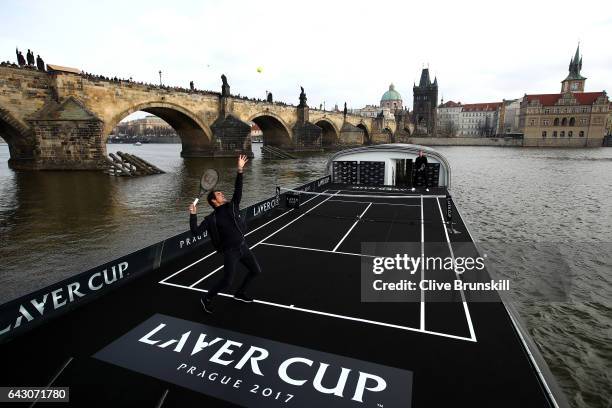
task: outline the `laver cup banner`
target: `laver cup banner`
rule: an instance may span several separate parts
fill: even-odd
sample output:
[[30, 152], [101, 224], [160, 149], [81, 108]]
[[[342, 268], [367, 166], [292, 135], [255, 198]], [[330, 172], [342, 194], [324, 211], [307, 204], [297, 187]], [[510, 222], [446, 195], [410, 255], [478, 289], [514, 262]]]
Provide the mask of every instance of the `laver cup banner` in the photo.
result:
[[301, 408], [324, 407], [411, 407], [412, 372], [243, 334], [160, 314], [156, 314], [94, 355], [95, 358], [242, 406], [290, 407]]

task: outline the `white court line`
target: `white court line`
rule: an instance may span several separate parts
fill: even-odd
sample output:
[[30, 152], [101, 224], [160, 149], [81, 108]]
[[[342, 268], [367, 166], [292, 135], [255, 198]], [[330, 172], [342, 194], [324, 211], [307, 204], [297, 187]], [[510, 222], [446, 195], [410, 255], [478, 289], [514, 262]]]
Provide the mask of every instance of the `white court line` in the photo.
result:
[[[468, 324], [469, 329], [472, 341], [476, 341], [476, 337], [473, 326], [469, 310], [463, 289], [462, 287], [460, 290], [463, 305]], [[445, 221], [444, 220], [443, 212], [442, 212], [439, 200], [436, 200], [445, 234], [453, 265], [455, 265], [455, 259], [451, 243], [449, 237]], [[455, 269], [455, 273], [458, 279], [461, 280], [460, 276]]]
[[[306, 211], [302, 214], [280, 228], [271, 234], [261, 240], [248, 249], [253, 249], [266, 240], [279, 232], [301, 218], [316, 208], [320, 205], [324, 203], [336, 194], [337, 192], [327, 198]], [[192, 288], [212, 275], [222, 268], [223, 268], [223, 264], [196, 282], [189, 286]]]
[[[460, 340], [473, 342], [476, 341], [470, 338], [453, 335], [432, 331], [423, 330], [415, 328], [365, 319], [314, 310], [298, 307], [294, 305], [286, 305], [278, 303], [260, 300], [255, 299], [253, 303], [282, 308], [285, 309], [299, 311], [323, 316], [336, 318], [363, 323], [370, 324], [392, 328], [432, 335]], [[162, 284], [179, 288], [197, 291], [203, 293], [207, 293], [207, 290], [193, 287], [180, 285], [166, 282], [163, 282]], [[220, 292], [218, 295], [226, 297], [233, 298], [233, 295]]]
[[[218, 252], [214, 251], [201, 258], [197, 260], [191, 264], [170, 275], [166, 277], [158, 283], [163, 283], [167, 280], [177, 275], [185, 270], [190, 268], [200, 262], [206, 259], [216, 253]], [[260, 226], [248, 232], [245, 236], [249, 235], [264, 227], [274, 221], [295, 210], [292, 209], [280, 215]], [[318, 196], [314, 196], [301, 204], [305, 204]], [[320, 193], [324, 193], [329, 190], [325, 190]]]
[[372, 203], [369, 203], [369, 204], [350, 228], [342, 238], [337, 244], [332, 251], [333, 252], [337, 251], [336, 250], [346, 238], [354, 228], [360, 220], [370, 207], [371, 207]]
[[331, 202], [344, 202], [359, 203], [363, 203], [365, 204], [369, 203], [377, 205], [383, 205], [402, 206], [413, 207], [417, 207], [420, 205], [412, 204], [400, 204], [396, 203], [376, 202], [361, 201], [347, 200], [328, 200]]
[[[416, 199], [421, 197], [421, 195], [417, 193], [402, 195], [397, 195], [397, 193], [387, 192], [375, 192], [378, 194], [366, 194], [368, 195], [360, 194], [362, 195], [354, 194], [345, 194], [350, 196], [362, 197], [377, 198], [378, 195], [381, 198], [414, 198]], [[423, 198], [446, 198], [446, 195], [423, 195]], [[349, 193], [357, 191], [358, 190], [339, 190], [340, 192], [344, 192]], [[383, 197], [384, 194], [392, 196], [389, 197]]]
[[278, 244], [270, 243], [265, 243], [265, 242], [260, 245], [274, 246], [294, 249], [311, 251], [329, 253], [344, 255], [349, 255], [353, 256], [366, 257], [376, 258], [377, 256], [373, 255], [363, 254], [352, 253], [339, 251], [334, 251], [322, 249], [303, 247], [287, 245]]
[[[424, 280], [424, 261], [425, 263], [424, 254], [424, 226], [423, 203], [423, 196], [421, 196], [420, 207], [421, 234], [421, 282], [425, 281]], [[425, 300], [424, 291], [422, 287], [421, 289], [420, 312], [420, 329], [425, 331]]]

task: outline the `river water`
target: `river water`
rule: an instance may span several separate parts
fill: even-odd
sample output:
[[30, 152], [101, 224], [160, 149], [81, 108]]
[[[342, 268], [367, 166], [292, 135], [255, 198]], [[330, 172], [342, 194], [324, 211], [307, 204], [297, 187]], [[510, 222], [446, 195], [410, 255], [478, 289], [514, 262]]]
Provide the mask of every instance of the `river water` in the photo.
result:
[[[520, 283], [512, 295], [514, 303], [573, 407], [609, 407], [612, 388], [612, 149], [528, 149], [473, 147], [439, 147], [449, 160], [453, 170], [453, 194], [474, 236], [488, 256], [490, 268], [513, 277]], [[232, 190], [235, 159], [181, 159], [179, 144], [146, 144], [138, 147], [130, 145], [108, 145], [109, 152], [120, 150], [137, 154], [165, 170], [167, 174], [131, 179], [111, 177], [93, 172], [14, 172], [7, 167], [8, 146], [0, 146], [0, 304], [14, 298], [184, 231], [188, 228], [187, 204], [198, 194], [198, 179], [205, 168], [214, 167], [221, 171], [219, 189]], [[255, 145], [255, 157], [245, 169], [244, 205], [272, 196], [276, 185], [294, 186], [323, 175], [327, 154], [313, 154], [297, 160], [267, 161], [261, 159], [259, 145]], [[559, 264], [563, 266], [559, 274], [566, 276], [563, 299], [546, 300], [532, 283], [558, 269]]]

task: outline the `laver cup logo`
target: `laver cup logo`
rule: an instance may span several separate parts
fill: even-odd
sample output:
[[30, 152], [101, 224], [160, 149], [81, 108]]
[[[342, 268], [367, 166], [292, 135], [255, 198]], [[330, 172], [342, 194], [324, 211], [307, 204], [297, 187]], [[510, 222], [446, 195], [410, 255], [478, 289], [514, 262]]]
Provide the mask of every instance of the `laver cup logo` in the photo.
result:
[[411, 407], [412, 372], [408, 371], [256, 337], [159, 314], [156, 314], [94, 355], [98, 359], [194, 390], [239, 405], [251, 407], [293, 407], [297, 408], [328, 407]]

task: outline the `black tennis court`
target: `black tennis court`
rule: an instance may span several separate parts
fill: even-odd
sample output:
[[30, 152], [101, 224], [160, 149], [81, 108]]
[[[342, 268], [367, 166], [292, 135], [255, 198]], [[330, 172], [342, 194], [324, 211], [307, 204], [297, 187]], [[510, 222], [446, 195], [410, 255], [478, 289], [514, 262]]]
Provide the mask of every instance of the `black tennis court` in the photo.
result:
[[[450, 290], [443, 302], [428, 292], [420, 291], [415, 302], [362, 302], [360, 267], [375, 255], [361, 249], [364, 242], [393, 243], [402, 242], [418, 246], [424, 256], [454, 257], [459, 245], [472, 240], [458, 213], [451, 229], [445, 223], [446, 190], [402, 192], [327, 184], [318, 192], [303, 194], [299, 209], [277, 208], [267, 216], [252, 221], [246, 239], [264, 271], [248, 291], [256, 300], [250, 305], [232, 300], [233, 288], [215, 299], [215, 314], [204, 314], [198, 299], [221, 274], [222, 258], [207, 244], [203, 250], [179, 259], [96, 300], [35, 329], [0, 348], [3, 365], [0, 383], [15, 385], [49, 385], [70, 387], [70, 406], [219, 407], [227, 406], [286, 407], [328, 406], [333, 407], [550, 407], [555, 406], [502, 302], [471, 302], [464, 292]], [[196, 367], [192, 356], [216, 342], [200, 333], [238, 340], [226, 344], [225, 361]], [[244, 344], [256, 344], [260, 353], [263, 348], [272, 355], [259, 364], [263, 375], [257, 374], [257, 362], [244, 365], [238, 350]], [[271, 381], [273, 355], [287, 358], [276, 371], [285, 373], [285, 382]], [[439, 282], [450, 282], [458, 278], [451, 270], [433, 270], [426, 272]], [[206, 370], [227, 371], [238, 366], [226, 383], [214, 383]], [[241, 389], [234, 381], [247, 381], [253, 377], [261, 389]], [[376, 376], [363, 373], [386, 374], [388, 396]], [[325, 361], [323, 379], [309, 367]], [[131, 339], [147, 346], [143, 354], [130, 347]]]
[[[438, 201], [443, 195], [406, 195], [402, 198], [338, 189], [327, 188], [324, 194], [307, 196], [306, 202], [298, 209], [281, 214], [248, 234], [247, 242], [260, 261], [264, 273], [253, 285], [252, 291], [260, 307], [278, 307], [297, 313], [308, 313], [378, 326], [384, 326], [470, 341], [476, 341], [468, 308], [458, 292], [455, 303], [429, 303], [426, 295], [420, 303], [362, 303], [360, 295], [360, 277], [361, 257], [374, 255], [362, 253], [361, 242], [446, 242], [444, 216]], [[223, 262], [220, 256], [205, 254], [200, 261], [165, 277], [158, 283], [192, 291], [205, 292], [220, 275]], [[434, 279], [452, 281], [457, 277], [442, 271]], [[449, 250], [438, 245], [433, 249], [437, 255], [450, 256]], [[237, 281], [233, 287], [221, 295], [232, 296], [237, 286]], [[432, 315], [427, 313], [430, 306]], [[436, 319], [438, 313], [444, 314]]]

